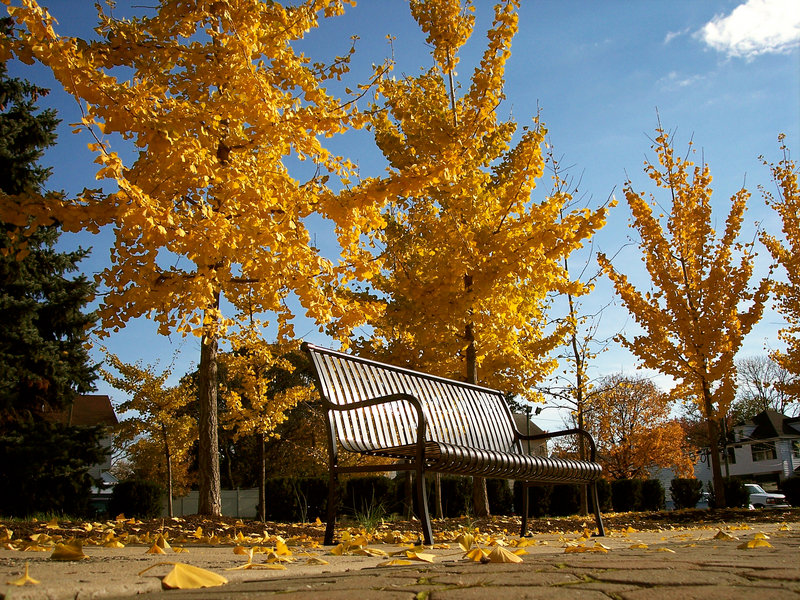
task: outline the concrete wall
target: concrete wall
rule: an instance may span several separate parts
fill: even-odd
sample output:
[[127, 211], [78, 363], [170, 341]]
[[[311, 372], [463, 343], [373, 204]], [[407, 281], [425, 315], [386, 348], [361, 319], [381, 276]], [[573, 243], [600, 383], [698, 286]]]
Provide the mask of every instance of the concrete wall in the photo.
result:
[[[258, 488], [253, 489], [221, 490], [222, 506], [222, 516], [249, 518], [255, 518], [257, 514], [258, 494]], [[185, 496], [173, 498], [173, 516], [177, 517], [187, 515], [197, 514], [199, 492], [193, 491]], [[162, 509], [162, 516], [168, 516], [166, 501]]]

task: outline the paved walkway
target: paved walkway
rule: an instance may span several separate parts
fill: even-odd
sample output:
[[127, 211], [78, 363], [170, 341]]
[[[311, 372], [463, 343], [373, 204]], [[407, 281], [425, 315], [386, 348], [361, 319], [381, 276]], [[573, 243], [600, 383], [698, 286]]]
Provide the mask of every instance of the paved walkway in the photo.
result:
[[[331, 556], [329, 548], [290, 548], [292, 561], [282, 570], [263, 569], [264, 554], [256, 554], [252, 560], [259, 568], [228, 570], [248, 563], [250, 557], [234, 553], [231, 546], [187, 546], [188, 553], [160, 555], [146, 554], [147, 547], [131, 546], [116, 549], [91, 546], [83, 548], [88, 559], [72, 562], [51, 561], [49, 553], [0, 549], [0, 593], [7, 599], [157, 598], [167, 600], [182, 598], [293, 599], [401, 600], [562, 598], [638, 600], [681, 599], [800, 599], [800, 528], [798, 524], [765, 523], [749, 527], [732, 525], [721, 528], [670, 530], [658, 532], [612, 531], [606, 538], [584, 539], [578, 533], [535, 535], [519, 563], [469, 562], [456, 542], [420, 552], [434, 555], [431, 563], [416, 560], [405, 566], [378, 566], [393, 557], [346, 554]], [[223, 586], [194, 590], [162, 590], [162, 579], [172, 567], [163, 564], [139, 576], [146, 567], [165, 561], [181, 562], [217, 572], [230, 580]], [[30, 575], [41, 584], [16, 587], [5, 582], [21, 577], [28, 562]], [[391, 554], [409, 549], [401, 545], [371, 544], [366, 548]], [[517, 537], [507, 537], [513, 551]]]

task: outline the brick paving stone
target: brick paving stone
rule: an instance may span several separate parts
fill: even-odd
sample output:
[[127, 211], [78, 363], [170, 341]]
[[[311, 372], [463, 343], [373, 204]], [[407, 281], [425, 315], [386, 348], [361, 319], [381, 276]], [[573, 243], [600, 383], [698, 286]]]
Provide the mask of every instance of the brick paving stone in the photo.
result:
[[751, 590], [738, 586], [715, 585], [711, 586], [684, 586], [651, 588], [619, 593], [618, 597], [622, 600], [745, 600], [751, 599], [760, 600], [797, 600], [797, 593], [790, 590], [775, 588], [760, 588]]
[[723, 571], [699, 570], [688, 570], [667, 568], [652, 570], [631, 570], [619, 567], [616, 569], [596, 572], [593, 577], [599, 581], [619, 583], [629, 583], [645, 586], [657, 586], [661, 585], [672, 586], [707, 585], [743, 585], [749, 583], [746, 578]]

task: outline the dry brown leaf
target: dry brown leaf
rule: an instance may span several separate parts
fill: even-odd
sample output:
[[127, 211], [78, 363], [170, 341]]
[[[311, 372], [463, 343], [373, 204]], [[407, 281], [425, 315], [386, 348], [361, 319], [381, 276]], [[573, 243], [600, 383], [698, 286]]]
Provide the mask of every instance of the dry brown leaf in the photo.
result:
[[36, 585], [41, 583], [39, 581], [29, 576], [29, 565], [26, 561], [24, 575], [18, 579], [6, 582], [9, 585], [19, 586], [30, 585]]

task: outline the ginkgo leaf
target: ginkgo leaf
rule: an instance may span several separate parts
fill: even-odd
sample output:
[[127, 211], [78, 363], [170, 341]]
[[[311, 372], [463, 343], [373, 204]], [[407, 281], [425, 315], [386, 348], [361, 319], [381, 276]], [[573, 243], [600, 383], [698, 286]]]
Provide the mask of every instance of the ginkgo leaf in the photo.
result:
[[105, 542], [102, 547], [109, 548], [124, 548], [125, 546], [124, 544], [117, 540], [110, 540], [112, 541]]
[[759, 540], [766, 540], [770, 539], [768, 535], [762, 532], [757, 532], [759, 533], [754, 534], [754, 539]]
[[377, 565], [378, 567], [401, 566], [406, 566], [415, 564], [413, 561], [405, 559], [399, 559], [395, 558], [397, 559], [393, 559], [386, 561], [382, 562]]
[[51, 560], [66, 561], [75, 561], [89, 558], [83, 552], [81, 543], [64, 544], [56, 544], [53, 553], [50, 557]]
[[36, 585], [41, 583], [37, 580], [32, 578], [29, 574], [29, 565], [26, 561], [24, 575], [18, 579], [10, 581], [6, 581], [8, 585], [20, 586], [29, 585]]
[[306, 564], [311, 565], [327, 565], [330, 563], [329, 562], [319, 557], [310, 557], [306, 562]]
[[155, 543], [153, 543], [153, 544], [146, 552], [146, 554], [166, 554], [165, 550], [159, 546]]
[[468, 552], [474, 544], [474, 536], [468, 533], [464, 533], [458, 537], [456, 541], [458, 542], [461, 548], [464, 552]]
[[195, 566], [182, 563], [164, 562], [166, 563], [158, 563], [147, 568], [139, 573], [140, 576], [153, 568], [163, 565], [173, 565], [173, 569], [168, 574], [162, 578], [162, 586], [167, 589], [194, 589], [219, 586], [229, 582], [226, 578], [216, 573]]
[[523, 559], [501, 546], [495, 546], [491, 552], [489, 553], [487, 557], [490, 562], [507, 563], [519, 563], [523, 562]]
[[167, 541], [163, 534], [159, 534], [155, 542], [156, 545], [164, 550], [169, 550], [171, 547], [169, 543]]
[[739, 538], [729, 533], [719, 530], [715, 536], [714, 535], [713, 539], [722, 540], [738, 540]]
[[736, 547], [739, 549], [752, 549], [761, 547], [768, 548], [774, 547], [767, 541], [763, 539], [754, 539], [746, 542]]
[[643, 543], [637, 543], [630, 546], [628, 547], [631, 549], [648, 549], [649, 547], [647, 544]]
[[676, 553], [675, 551], [669, 548], [663, 547], [657, 549], [657, 552], [668, 553]]
[[487, 563], [489, 562], [488, 553], [479, 547], [475, 547], [466, 554], [465, 558], [475, 562]]
[[435, 559], [435, 555], [434, 554], [418, 552], [410, 550], [406, 552], [407, 558], [411, 560], [417, 560], [430, 563], [433, 563]]

